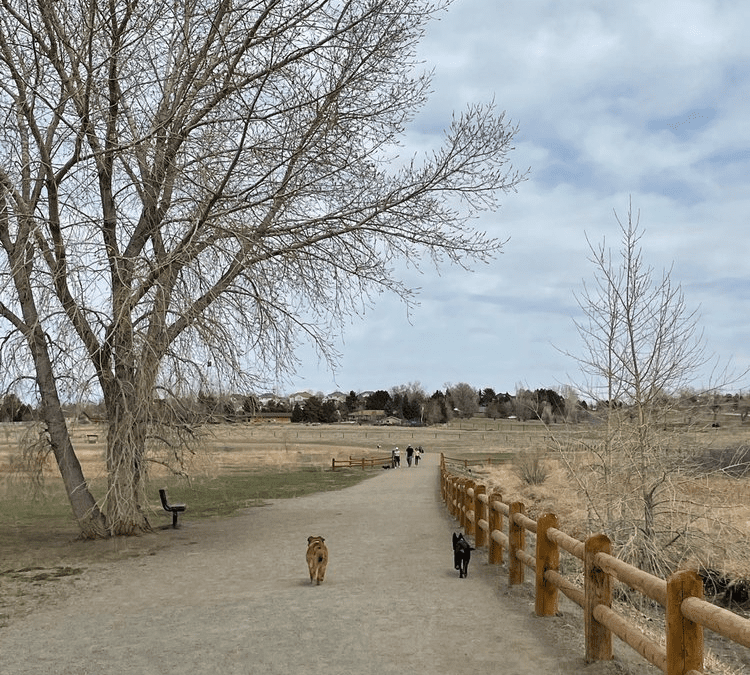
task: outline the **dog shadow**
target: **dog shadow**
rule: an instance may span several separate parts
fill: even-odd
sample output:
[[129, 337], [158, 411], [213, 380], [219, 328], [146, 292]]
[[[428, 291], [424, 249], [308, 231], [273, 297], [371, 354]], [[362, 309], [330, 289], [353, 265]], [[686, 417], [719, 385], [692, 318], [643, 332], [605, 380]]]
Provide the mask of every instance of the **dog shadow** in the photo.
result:
[[[305, 587], [316, 588], [318, 585], [314, 581], [310, 582], [309, 578], [297, 580], [291, 583], [290, 586], [297, 587]], [[331, 583], [327, 580], [323, 580], [320, 585], [321, 586], [329, 585]]]

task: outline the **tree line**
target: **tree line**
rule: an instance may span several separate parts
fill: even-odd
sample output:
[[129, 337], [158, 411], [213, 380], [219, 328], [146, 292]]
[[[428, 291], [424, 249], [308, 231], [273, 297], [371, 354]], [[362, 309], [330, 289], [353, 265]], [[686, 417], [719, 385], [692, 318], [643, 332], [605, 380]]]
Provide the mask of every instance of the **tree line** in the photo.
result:
[[[491, 419], [514, 418], [522, 421], [539, 420], [545, 424], [576, 423], [590, 419], [597, 411], [628, 408], [628, 404], [617, 400], [585, 401], [571, 387], [530, 389], [518, 388], [514, 394], [497, 392], [491, 387], [475, 388], [465, 382], [429, 394], [414, 384], [366, 393], [349, 392], [344, 401], [328, 397], [322, 393], [313, 394], [302, 403], [293, 403], [286, 397], [272, 399], [263, 404], [256, 394], [217, 395], [204, 392], [169, 402], [158, 400], [154, 402], [153, 418], [165, 423], [199, 424], [224, 421], [228, 422], [249, 421], [259, 414], [271, 415], [276, 414], [290, 415], [291, 423], [336, 423], [344, 421], [358, 411], [381, 411], [384, 416], [397, 418], [405, 423], [436, 424], [478, 416]], [[750, 398], [740, 393], [701, 393], [687, 389], [672, 397], [662, 397], [658, 407], [680, 412], [680, 420], [689, 426], [695, 418], [708, 419], [717, 425], [722, 414], [735, 414], [743, 424], [750, 413]], [[42, 420], [40, 411], [13, 392], [0, 397], [0, 422], [32, 422]], [[69, 416], [83, 415], [91, 421], [106, 420], [106, 408], [102, 401], [84, 404], [63, 406]]]

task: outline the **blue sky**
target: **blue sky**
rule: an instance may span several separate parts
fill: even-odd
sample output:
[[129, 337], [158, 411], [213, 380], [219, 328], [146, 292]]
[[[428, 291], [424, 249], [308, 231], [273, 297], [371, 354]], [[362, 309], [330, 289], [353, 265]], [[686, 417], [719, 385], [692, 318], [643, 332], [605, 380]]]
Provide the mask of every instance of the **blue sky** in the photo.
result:
[[[500, 211], [483, 214], [475, 226], [509, 242], [497, 260], [470, 273], [452, 267], [404, 279], [421, 289], [419, 306], [411, 313], [395, 298], [382, 297], [373, 311], [346, 329], [340, 366], [334, 375], [312, 354], [302, 354], [305, 363], [284, 390], [306, 389], [317, 392], [382, 389], [418, 381], [428, 393], [459, 382], [513, 392], [518, 387], [554, 387], [580, 381], [575, 362], [559, 353], [582, 351], [573, 320], [580, 315], [574, 295], [595, 272], [588, 260], [586, 238], [618, 245], [618, 227], [612, 211], [625, 218], [630, 198], [642, 223], [644, 262], [658, 270], [672, 268], [672, 281], [681, 284], [688, 305], [699, 310], [707, 350], [740, 372], [750, 365], [750, 44], [750, 3], [701, 0], [561, 3], [532, 0], [458, 0], [430, 26], [420, 52], [427, 69], [434, 68], [433, 95], [406, 135], [407, 148], [438, 147], [453, 110], [490, 99], [521, 127], [510, 159], [519, 170], [531, 167], [530, 177], [515, 194], [504, 195]], [[740, 381], [734, 389], [750, 389], [750, 381]]]

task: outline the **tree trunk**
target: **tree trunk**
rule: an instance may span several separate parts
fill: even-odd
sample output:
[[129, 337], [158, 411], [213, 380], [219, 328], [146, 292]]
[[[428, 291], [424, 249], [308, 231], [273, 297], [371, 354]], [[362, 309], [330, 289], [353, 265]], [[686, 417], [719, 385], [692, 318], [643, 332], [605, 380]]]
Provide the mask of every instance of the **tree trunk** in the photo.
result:
[[103, 537], [107, 535], [106, 521], [90, 491], [72, 444], [57, 391], [56, 384], [47, 349], [44, 335], [38, 327], [29, 341], [36, 366], [37, 379], [43, 411], [43, 419], [46, 424], [52, 449], [75, 517], [80, 528], [82, 537], [90, 539]]
[[144, 413], [137, 403], [118, 398], [113, 410], [108, 410], [110, 423], [107, 444], [107, 468], [109, 480], [107, 496], [105, 500], [109, 528], [114, 535], [133, 535], [150, 530], [150, 525], [142, 507], [146, 503], [145, 488], [145, 441], [148, 421], [144, 417]]
[[45, 401], [44, 410], [44, 419], [47, 425], [52, 447], [74, 515], [78, 524], [83, 538], [89, 539], [105, 537], [108, 533], [104, 517], [90, 492], [79, 461], [73, 448], [64, 418], [59, 407], [55, 410], [50, 408]]

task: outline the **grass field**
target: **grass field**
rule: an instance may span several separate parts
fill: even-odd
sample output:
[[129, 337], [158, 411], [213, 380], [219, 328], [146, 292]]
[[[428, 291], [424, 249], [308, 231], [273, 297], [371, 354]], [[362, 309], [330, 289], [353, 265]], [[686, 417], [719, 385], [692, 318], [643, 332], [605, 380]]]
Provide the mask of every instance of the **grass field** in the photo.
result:
[[[157, 489], [166, 486], [173, 501], [188, 502], [191, 518], [222, 516], [250, 506], [261, 505], [265, 499], [300, 496], [312, 491], [343, 488], [372, 474], [357, 469], [330, 471], [332, 459], [388, 456], [395, 445], [403, 451], [407, 445], [422, 445], [428, 457], [441, 454], [458, 459], [484, 460], [485, 466], [474, 467], [474, 473], [527, 501], [533, 510], [548, 508], [570, 513], [572, 521], [578, 505], [571, 484], [560, 470], [550, 475], [545, 485], [527, 486], [520, 481], [508, 459], [529, 450], [545, 451], [551, 466], [554, 462], [553, 446], [562, 446], [572, 451], [594, 440], [600, 432], [594, 424], [544, 426], [540, 423], [475, 418], [432, 427], [404, 427], [337, 425], [243, 424], [206, 425], [198, 430], [197, 441], [185, 468], [189, 478], [174, 476], [155, 463], [149, 470], [148, 494], [153, 523], [169, 522], [169, 516], [160, 509]], [[56, 467], [51, 456], [44, 461], [42, 489], [33, 489], [23, 468], [21, 447], [35, 431], [31, 425], [4, 424], [0, 426], [0, 538], [21, 547], [32, 531], [73, 535], [76, 531]], [[81, 424], [71, 428], [73, 443], [95, 497], [102, 495], [106, 484], [104, 460], [106, 430], [103, 426]], [[676, 433], [674, 443], [693, 448], [733, 446], [745, 442], [749, 434], [736, 418], [716, 429], [706, 425], [701, 430]], [[723, 488], [744, 499], [748, 480], [736, 481]]]

